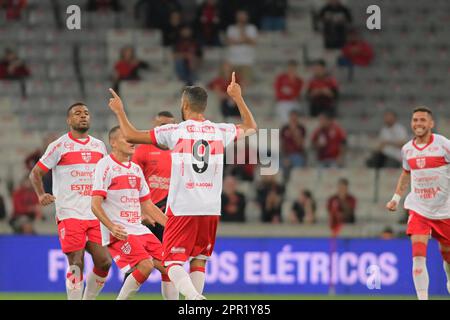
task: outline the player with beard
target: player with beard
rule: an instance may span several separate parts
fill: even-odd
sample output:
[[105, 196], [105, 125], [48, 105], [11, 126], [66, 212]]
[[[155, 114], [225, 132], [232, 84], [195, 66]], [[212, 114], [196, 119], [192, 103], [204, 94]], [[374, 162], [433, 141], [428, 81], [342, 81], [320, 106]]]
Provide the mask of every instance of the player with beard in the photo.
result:
[[[149, 131], [137, 131], [128, 120], [120, 97], [110, 88], [112, 96], [108, 105], [117, 117], [123, 134], [128, 142], [132, 143], [165, 145], [171, 150], [172, 172], [166, 212], [168, 218], [163, 239], [163, 261], [170, 279], [174, 284], [177, 290], [189, 300], [202, 300], [206, 298], [202, 295], [204, 287], [206, 262], [213, 252], [220, 213], [224, 156], [224, 149], [236, 140], [256, 133], [257, 125], [241, 94], [241, 89], [235, 78], [234, 71], [227, 92], [236, 104], [240, 113], [242, 121], [239, 125], [227, 123], [213, 123], [205, 118], [207, 103], [207, 92], [201, 87], [191, 86], [184, 89], [181, 99], [181, 111], [183, 122], [161, 126]], [[184, 269], [182, 264], [190, 260], [190, 276]]]
[[395, 193], [391, 201], [387, 202], [387, 210], [396, 211], [402, 196], [407, 190], [411, 183], [411, 192], [407, 195], [404, 206], [409, 212], [409, 216], [407, 228], [407, 233], [410, 237], [412, 244], [413, 267], [412, 274], [418, 300], [428, 300], [429, 277], [426, 264], [427, 246], [430, 236], [438, 240], [441, 254], [444, 260], [443, 264], [447, 279], [447, 289], [450, 293], [450, 156], [450, 141], [443, 136], [433, 133], [434, 123], [432, 112], [428, 107], [419, 107], [413, 110], [411, 127], [415, 137], [403, 146], [402, 150], [403, 166], [403, 171], [399, 179]]
[[[50, 144], [42, 157], [32, 170], [30, 174], [30, 179], [41, 205], [45, 206], [55, 203], [56, 209], [56, 220], [59, 238], [62, 250], [67, 256], [69, 267], [66, 278], [66, 287], [68, 300], [94, 300], [103, 287], [111, 265], [111, 258], [106, 248], [102, 246], [99, 222], [91, 210], [91, 193], [95, 168], [98, 161], [108, 154], [104, 143], [88, 134], [91, 120], [89, 111], [85, 103], [77, 102], [70, 106], [67, 111], [67, 124], [71, 130]], [[85, 251], [91, 254], [94, 264], [93, 272], [87, 277], [86, 286], [83, 294], [84, 283], [83, 276]], [[43, 177], [50, 170], [52, 170], [53, 186], [53, 195], [45, 193], [42, 181]]]

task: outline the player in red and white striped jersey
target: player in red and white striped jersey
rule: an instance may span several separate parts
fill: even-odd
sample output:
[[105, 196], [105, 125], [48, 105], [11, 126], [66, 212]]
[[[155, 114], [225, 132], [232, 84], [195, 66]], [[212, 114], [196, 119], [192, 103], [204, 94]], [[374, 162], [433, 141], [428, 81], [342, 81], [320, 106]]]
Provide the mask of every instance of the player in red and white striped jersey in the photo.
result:
[[[113, 97], [108, 104], [118, 118], [121, 129], [127, 141], [133, 143], [166, 145], [172, 152], [172, 172], [166, 213], [168, 217], [163, 240], [163, 260], [168, 269], [168, 275], [179, 291], [189, 300], [198, 300], [205, 299], [202, 295], [205, 279], [204, 273], [207, 260], [212, 253], [214, 246], [221, 205], [222, 178], [225, 147], [240, 137], [254, 134], [257, 128], [256, 123], [242, 96], [240, 87], [235, 80], [235, 75], [233, 72], [231, 82], [227, 89], [228, 93], [237, 105], [243, 122], [238, 125], [222, 123], [218, 124], [206, 120], [204, 115], [207, 104], [207, 93], [202, 87], [186, 87], [182, 95], [181, 106], [183, 121], [179, 124], [172, 124], [156, 128], [150, 131], [138, 131], [129, 122], [124, 111], [123, 103], [118, 95], [110, 89]], [[190, 258], [191, 276], [181, 266]]]
[[406, 198], [404, 206], [409, 210], [409, 217], [407, 229], [407, 234], [411, 237], [413, 260], [413, 278], [418, 299], [423, 300], [428, 299], [428, 289], [429, 281], [426, 263], [426, 254], [428, 241], [431, 236], [438, 240], [444, 263], [444, 269], [447, 276], [447, 288], [450, 294], [450, 140], [440, 135], [432, 133], [434, 122], [431, 110], [425, 107], [418, 107], [413, 112], [411, 126], [415, 137], [403, 146], [402, 150], [403, 164], [403, 171], [399, 179], [395, 194], [387, 206], [388, 210], [395, 211], [402, 196], [411, 184], [411, 191]]
[[172, 300], [178, 299], [178, 294], [173, 285], [167, 277], [166, 268], [162, 266], [162, 244], [150, 230], [142, 224], [142, 215], [159, 223], [164, 226], [168, 218], [152, 203], [149, 187], [146, 182], [141, 168], [130, 160], [135, 150], [135, 145], [126, 142], [119, 127], [114, 127], [109, 134], [109, 138], [112, 149], [112, 153], [98, 162], [95, 172], [94, 184], [92, 194], [92, 210], [101, 222], [102, 244], [108, 248], [115, 262], [123, 272], [133, 271], [126, 279], [118, 296], [119, 300], [129, 299], [147, 279], [155, 266], [163, 275], [162, 292], [164, 298]]
[[[67, 122], [71, 130], [49, 145], [46, 151], [30, 173], [30, 179], [39, 198], [40, 204], [45, 206], [55, 202], [56, 208], [56, 219], [61, 246], [68, 259], [69, 269], [67, 273], [66, 286], [68, 299], [78, 300], [83, 299], [88, 300], [95, 299], [103, 287], [111, 264], [111, 259], [109, 253], [101, 244], [100, 227], [99, 222], [91, 210], [91, 194], [94, 171], [97, 162], [107, 154], [106, 148], [103, 142], [89, 135], [90, 117], [88, 108], [82, 103], [75, 103], [68, 108], [67, 115]], [[94, 269], [86, 281], [86, 288], [83, 295], [84, 283], [83, 279], [84, 257], [85, 250], [91, 254], [94, 262]], [[44, 192], [42, 178], [50, 169], [52, 170], [53, 184], [53, 196]]]

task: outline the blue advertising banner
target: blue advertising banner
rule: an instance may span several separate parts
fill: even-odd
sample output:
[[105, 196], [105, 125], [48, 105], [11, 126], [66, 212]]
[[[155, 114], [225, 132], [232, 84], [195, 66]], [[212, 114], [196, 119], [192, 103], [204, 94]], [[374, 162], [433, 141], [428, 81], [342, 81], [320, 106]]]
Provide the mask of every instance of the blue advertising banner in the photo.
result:
[[[410, 243], [408, 239], [385, 240], [371, 239], [341, 239], [334, 243], [329, 239], [279, 238], [221, 238], [217, 239], [216, 249], [207, 266], [207, 278], [206, 293], [234, 293], [297, 294], [301, 293], [326, 294], [332, 286], [337, 294], [355, 294], [374, 295], [397, 294], [415, 294], [411, 275], [412, 263]], [[58, 238], [54, 236], [23, 237], [19, 236], [0, 236], [0, 292], [65, 292], [65, 276], [67, 265], [65, 256], [60, 250]], [[431, 241], [428, 250], [427, 264], [430, 277], [430, 294], [439, 295], [446, 295], [446, 281], [441, 258], [436, 241]], [[110, 274], [104, 292], [119, 292], [123, 277], [114, 264]], [[142, 288], [141, 292], [160, 292], [160, 274], [155, 270]], [[86, 254], [85, 270], [92, 271], [92, 259]]]

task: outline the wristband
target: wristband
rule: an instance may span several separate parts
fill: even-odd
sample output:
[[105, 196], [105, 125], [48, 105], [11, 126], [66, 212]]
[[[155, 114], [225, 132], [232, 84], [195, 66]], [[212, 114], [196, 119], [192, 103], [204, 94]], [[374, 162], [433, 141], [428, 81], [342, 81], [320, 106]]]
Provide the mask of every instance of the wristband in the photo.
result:
[[392, 201], [396, 201], [394, 202], [399, 203], [401, 199], [401, 196], [398, 194], [394, 194], [394, 195], [391, 200]]

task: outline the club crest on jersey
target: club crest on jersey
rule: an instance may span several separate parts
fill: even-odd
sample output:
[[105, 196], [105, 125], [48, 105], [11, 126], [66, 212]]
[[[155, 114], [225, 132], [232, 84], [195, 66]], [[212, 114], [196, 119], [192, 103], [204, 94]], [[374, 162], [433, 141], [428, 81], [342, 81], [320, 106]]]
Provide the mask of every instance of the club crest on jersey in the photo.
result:
[[85, 161], [87, 163], [91, 161], [92, 156], [91, 152], [82, 152], [81, 154], [83, 161]]
[[423, 169], [426, 165], [426, 159], [424, 158], [417, 158], [416, 161], [417, 167], [421, 169]]
[[136, 176], [128, 176], [128, 181], [131, 188], [135, 188], [137, 184], [137, 180]]
[[129, 242], [127, 242], [121, 247], [121, 250], [124, 254], [128, 254], [127, 255], [131, 253], [131, 244], [130, 246]]

